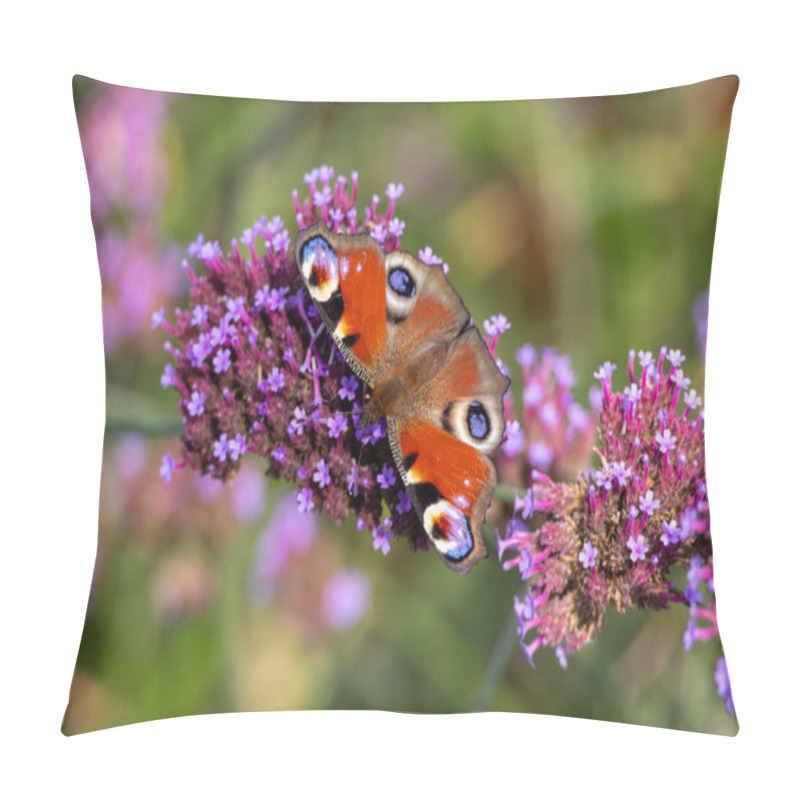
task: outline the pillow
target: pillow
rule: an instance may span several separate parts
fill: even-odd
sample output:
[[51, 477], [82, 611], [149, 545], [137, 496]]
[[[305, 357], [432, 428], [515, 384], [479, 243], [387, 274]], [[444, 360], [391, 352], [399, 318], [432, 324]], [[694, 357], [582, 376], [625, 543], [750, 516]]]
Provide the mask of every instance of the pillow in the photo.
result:
[[97, 561], [63, 732], [69, 734], [173, 716], [243, 710], [370, 709], [431, 713], [495, 710], [559, 714], [732, 735], [738, 730], [717, 620], [705, 463], [702, 395], [710, 265], [727, 137], [738, 80], [735, 76], [636, 95], [559, 100], [424, 104], [311, 104], [181, 95], [118, 87], [76, 75], [74, 92], [101, 272], [107, 396]]

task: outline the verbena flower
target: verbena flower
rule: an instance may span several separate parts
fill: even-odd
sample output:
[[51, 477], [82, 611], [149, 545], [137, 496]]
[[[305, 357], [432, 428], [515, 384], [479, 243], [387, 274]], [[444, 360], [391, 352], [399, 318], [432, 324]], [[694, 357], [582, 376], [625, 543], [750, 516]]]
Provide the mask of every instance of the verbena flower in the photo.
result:
[[[191, 282], [188, 304], [170, 316], [158, 309], [152, 321], [172, 338], [164, 345], [171, 358], [160, 381], [177, 392], [185, 431], [180, 454], [164, 467], [165, 479], [183, 465], [222, 481], [233, 479], [244, 451], [264, 459], [266, 474], [294, 485], [296, 505], [301, 512], [320, 512], [338, 523], [355, 512], [358, 530], [371, 530], [382, 553], [391, 549], [390, 538], [407, 536], [414, 547], [428, 548], [428, 540], [396, 472], [383, 421], [365, 428], [359, 427], [360, 413], [365, 403], [364, 387], [353, 375], [325, 327], [301, 279], [294, 260], [291, 236], [281, 217], [261, 218], [230, 244], [230, 252], [201, 235], [189, 246], [183, 267]], [[394, 217], [396, 201], [404, 193], [401, 183], [387, 187], [388, 207], [384, 213], [376, 195], [360, 217], [358, 175], [334, 177], [333, 169], [324, 165], [305, 174], [308, 195], [302, 198], [297, 190], [292, 193], [296, 225], [302, 230], [322, 218], [333, 231], [371, 234], [386, 252], [399, 248], [404, 225]], [[501, 314], [493, 320], [494, 330], [508, 327]]]
[[506, 435], [497, 458], [500, 478], [503, 483], [517, 487], [526, 485], [533, 469], [546, 473], [556, 479], [572, 479], [588, 464], [594, 439], [594, 431], [598, 415], [597, 409], [588, 410], [575, 400], [571, 390], [576, 382], [569, 357], [551, 348], [545, 348], [540, 353], [529, 343], [517, 350], [516, 358], [522, 372], [522, 412], [518, 415], [511, 392], [504, 396], [506, 427]]
[[98, 262], [102, 279], [104, 347], [108, 353], [123, 345], [141, 348], [152, 344], [152, 338], [144, 337], [145, 324], [154, 306], [172, 301], [184, 288], [184, 277], [170, 267], [175, 260], [172, 245], [163, 246], [160, 228], [163, 203], [170, 175], [164, 142], [165, 110], [169, 96], [162, 93], [104, 85], [97, 88], [80, 107], [78, 118], [91, 197], [91, 212], [96, 235]]
[[[542, 645], [555, 648], [561, 662], [594, 638], [610, 605], [620, 611], [633, 606], [662, 610], [675, 602], [690, 606], [690, 622], [685, 639], [686, 645], [718, 635], [713, 594], [713, 572], [705, 473], [703, 413], [696, 394], [687, 392], [689, 381], [675, 365], [683, 362], [680, 353], [662, 348], [657, 358], [648, 352], [629, 353], [626, 391], [612, 391], [614, 365], [606, 363], [596, 372], [602, 398], [596, 444], [601, 466], [569, 482], [558, 482], [536, 469], [525, 495], [516, 499], [515, 514], [506, 527], [505, 538], [498, 537], [500, 557], [506, 569], [516, 568], [531, 584], [523, 598], [516, 601], [519, 640], [529, 663]], [[687, 588], [682, 592], [673, 580], [675, 566], [687, 569]], [[535, 364], [531, 352], [523, 353], [522, 363]], [[537, 410], [544, 399], [537, 392], [535, 398]]]
[[290, 492], [281, 500], [258, 540], [257, 549], [249, 582], [250, 595], [257, 604], [267, 604], [277, 600], [281, 612], [291, 614], [307, 631], [316, 632], [323, 627], [333, 631], [340, 631], [354, 626], [365, 614], [371, 602], [371, 589], [367, 577], [356, 568], [341, 568], [336, 549], [328, 545], [319, 535], [319, 520], [317, 516], [300, 512]]

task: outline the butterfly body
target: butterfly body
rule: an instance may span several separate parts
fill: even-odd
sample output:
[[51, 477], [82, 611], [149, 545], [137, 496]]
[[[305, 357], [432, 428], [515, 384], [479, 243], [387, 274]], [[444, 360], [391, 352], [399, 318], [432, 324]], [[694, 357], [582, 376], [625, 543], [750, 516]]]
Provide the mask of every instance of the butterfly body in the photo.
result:
[[326, 325], [351, 368], [370, 388], [370, 397], [362, 412], [362, 424], [385, 418], [393, 457], [420, 519], [440, 556], [450, 568], [464, 573], [487, 554], [480, 530], [496, 484], [496, 474], [489, 457], [500, 444], [504, 430], [502, 399], [509, 380], [501, 374], [457, 293], [439, 267], [427, 265], [407, 253], [395, 252], [384, 255], [377, 242], [367, 236], [334, 234], [321, 222], [299, 233], [294, 251], [299, 270]]

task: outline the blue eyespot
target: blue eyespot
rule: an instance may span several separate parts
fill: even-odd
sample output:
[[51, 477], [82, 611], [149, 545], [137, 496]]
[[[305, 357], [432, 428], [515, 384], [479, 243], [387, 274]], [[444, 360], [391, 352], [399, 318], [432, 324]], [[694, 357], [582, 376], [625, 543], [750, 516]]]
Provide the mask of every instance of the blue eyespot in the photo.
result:
[[410, 274], [405, 268], [395, 267], [389, 272], [388, 279], [389, 286], [398, 294], [404, 297], [411, 298], [416, 292], [416, 286], [414, 281]]
[[482, 440], [486, 438], [489, 433], [490, 427], [488, 416], [485, 409], [481, 403], [477, 402], [473, 402], [468, 406], [467, 421], [470, 433], [472, 437], [478, 440]]

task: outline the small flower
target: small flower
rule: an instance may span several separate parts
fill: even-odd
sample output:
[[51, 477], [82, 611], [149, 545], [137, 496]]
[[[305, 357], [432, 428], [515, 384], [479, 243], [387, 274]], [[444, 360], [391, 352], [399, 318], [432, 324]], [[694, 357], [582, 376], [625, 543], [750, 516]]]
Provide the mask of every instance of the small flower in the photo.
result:
[[341, 387], [338, 391], [338, 396], [342, 399], [351, 401], [355, 400], [356, 394], [358, 387], [358, 381], [353, 375], [346, 375], [341, 380]]
[[630, 557], [632, 562], [635, 562], [639, 560], [644, 560], [645, 555], [649, 549], [644, 536], [640, 533], [637, 537], [630, 536], [626, 544], [631, 552]]
[[668, 546], [677, 543], [680, 539], [678, 531], [678, 525], [676, 521], [672, 520], [669, 523], [663, 522], [662, 527], [663, 532], [660, 538], [664, 546]]
[[694, 410], [699, 407], [702, 403], [702, 398], [697, 394], [695, 389], [691, 389], [688, 393], [684, 393], [683, 397], [686, 405], [689, 409]]
[[176, 466], [172, 454], [168, 452], [162, 458], [159, 474], [166, 484], [171, 482], [172, 474]]
[[204, 410], [205, 392], [193, 391], [190, 399], [187, 405], [187, 410], [190, 416], [197, 417], [202, 415]]
[[151, 330], [155, 330], [157, 327], [161, 327], [165, 324], [166, 314], [165, 309], [166, 308], [162, 307], [156, 311], [152, 314], [151, 321]]
[[319, 488], [324, 488], [331, 483], [330, 474], [329, 470], [324, 460], [318, 460], [315, 471], [311, 479], [321, 487]]
[[631, 405], [640, 400], [642, 393], [638, 384], [632, 384], [623, 390], [623, 392], [626, 402]]
[[594, 378], [600, 381], [611, 380], [613, 372], [617, 369], [616, 365], [606, 360], [593, 375]]
[[583, 548], [578, 557], [581, 564], [587, 569], [591, 567], [595, 566], [598, 553], [598, 549], [588, 540], [584, 543]]
[[364, 574], [354, 569], [348, 569], [337, 573], [327, 585], [324, 591], [322, 601], [322, 614], [327, 626], [334, 630], [342, 630], [353, 627], [363, 616], [370, 604], [371, 594], [368, 580]]
[[388, 524], [389, 520], [384, 520], [384, 523], [376, 528], [373, 532], [373, 549], [380, 550], [385, 556], [391, 551], [391, 545], [390, 541], [392, 537], [392, 532]]
[[304, 488], [296, 490], [295, 494], [298, 508], [301, 513], [310, 513], [314, 508], [313, 494], [310, 488]]
[[166, 389], [173, 384], [174, 378], [174, 369], [172, 364], [167, 364], [162, 375], [160, 379], [161, 386]]
[[684, 390], [688, 388], [691, 383], [691, 380], [683, 375], [683, 370], [678, 369], [672, 374], [671, 379], [677, 388]]
[[505, 315], [500, 314], [498, 315], [493, 315], [487, 320], [483, 322], [483, 326], [488, 336], [497, 336], [511, 329], [511, 325]]
[[730, 715], [734, 715], [734, 707], [726, 659], [723, 655], [717, 662], [714, 678], [717, 686], [717, 691], [720, 698], [725, 701], [727, 711]]
[[377, 481], [380, 487], [385, 491], [395, 484], [396, 480], [394, 469], [386, 463], [382, 469], [380, 474], [377, 477]]
[[273, 367], [266, 380], [268, 391], [275, 394], [285, 387], [285, 379], [283, 374], [278, 367]]
[[213, 448], [213, 454], [215, 458], [222, 462], [226, 460], [229, 450], [229, 444], [227, 434], [223, 433], [214, 443]]
[[227, 348], [223, 348], [217, 352], [213, 359], [213, 363], [214, 369], [217, 374], [223, 373], [227, 371], [231, 364], [231, 351]]
[[229, 443], [229, 455], [232, 461], [235, 461], [246, 452], [247, 441], [244, 435], [237, 433], [233, 439]]
[[337, 412], [334, 417], [326, 421], [329, 437], [333, 438], [337, 438], [341, 436], [347, 428], [347, 419], [342, 413]]
[[442, 264], [442, 259], [435, 255], [429, 245], [423, 250], [419, 250], [418, 255], [421, 261], [429, 265], [438, 265]]
[[676, 368], [681, 366], [686, 359], [679, 349], [670, 349], [667, 355], [667, 360]]
[[648, 490], [644, 496], [640, 496], [639, 501], [639, 507], [642, 512], [648, 516], [652, 516], [656, 510], [660, 509], [660, 500], [654, 498], [652, 490]]
[[655, 439], [661, 452], [665, 454], [670, 450], [674, 449], [678, 438], [670, 432], [669, 428], [665, 428], [664, 433], [657, 433]]
[[412, 502], [409, 493], [405, 490], [401, 490], [398, 495], [398, 501], [395, 509], [398, 514], [405, 514], [412, 510]]
[[402, 183], [396, 184], [390, 182], [387, 187], [386, 192], [387, 197], [391, 200], [395, 200], [401, 197], [404, 192], [404, 187]]

